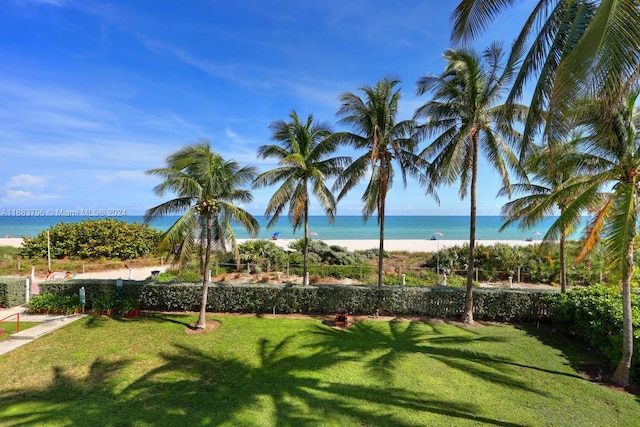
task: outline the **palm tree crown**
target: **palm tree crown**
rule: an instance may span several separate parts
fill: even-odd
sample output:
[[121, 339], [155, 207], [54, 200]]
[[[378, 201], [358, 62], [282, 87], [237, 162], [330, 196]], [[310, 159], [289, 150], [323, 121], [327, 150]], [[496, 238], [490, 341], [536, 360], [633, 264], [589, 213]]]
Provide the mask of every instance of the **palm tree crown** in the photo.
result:
[[[510, 145], [520, 143], [520, 134], [512, 128], [508, 119], [512, 117], [521, 118], [526, 114], [526, 107], [518, 105], [500, 105], [505, 87], [511, 81], [512, 69], [502, 67], [502, 48], [496, 43], [484, 51], [483, 60], [473, 52], [463, 49], [446, 51], [444, 55], [448, 65], [440, 76], [426, 75], [417, 81], [418, 94], [433, 93], [432, 99], [416, 110], [415, 118], [426, 118], [426, 122], [418, 127], [417, 138], [436, 137], [422, 152], [421, 156], [431, 161], [429, 179], [426, 184], [427, 192], [432, 193], [437, 186], [460, 180], [459, 194], [462, 199], [470, 193], [470, 246], [467, 276], [467, 291], [465, 305], [465, 322], [473, 322], [472, 301], [476, 211], [476, 192], [479, 154], [480, 149], [493, 168], [499, 172], [505, 187], [509, 189], [509, 168], [517, 171], [520, 176], [525, 176]], [[527, 148], [520, 146], [520, 152], [525, 153]]]
[[357, 150], [364, 150], [363, 154], [354, 160], [336, 180], [335, 187], [339, 189], [338, 201], [369, 175], [369, 181], [362, 196], [363, 206], [362, 211], [365, 222], [377, 211], [380, 228], [378, 273], [378, 286], [382, 286], [382, 275], [384, 243], [384, 222], [387, 193], [393, 184], [394, 174], [394, 163], [398, 164], [405, 187], [407, 174], [417, 174], [420, 161], [414, 153], [416, 144], [411, 137], [416, 123], [412, 120], [396, 121], [399, 100], [401, 95], [400, 89], [395, 87], [401, 82], [384, 78], [377, 83], [375, 87], [365, 86], [359, 89], [364, 93], [364, 98], [349, 92], [340, 95], [341, 106], [337, 113], [340, 118], [339, 124], [349, 126], [352, 131], [335, 134], [338, 139]]
[[[513, 102], [521, 96], [526, 83], [536, 78], [529, 114], [524, 131], [525, 139], [532, 137], [543, 125], [543, 117], [547, 118], [544, 136], [560, 139], [570, 131], [564, 118], [570, 113], [575, 102], [586, 96], [593, 96], [614, 102], [624, 96], [623, 86], [640, 75], [640, 21], [639, 4], [637, 0], [539, 0], [533, 7], [531, 12], [514, 44], [510, 62], [515, 63], [524, 54], [520, 71], [514, 83], [508, 102]], [[452, 36], [453, 41], [467, 41], [475, 38], [506, 8], [517, 3], [513, 0], [461, 0], [453, 15], [454, 26]]]
[[224, 250], [227, 244], [231, 242], [234, 255], [238, 255], [236, 242], [231, 223], [239, 223], [252, 235], [256, 235], [259, 229], [259, 224], [251, 214], [239, 207], [234, 203], [249, 203], [252, 199], [251, 193], [243, 188], [252, 182], [256, 174], [254, 167], [242, 167], [234, 161], [226, 161], [219, 155], [211, 151], [209, 140], [201, 140], [195, 143], [184, 147], [167, 157], [165, 167], [145, 171], [148, 174], [157, 176], [165, 180], [154, 188], [155, 193], [162, 197], [168, 192], [175, 194], [175, 198], [147, 210], [144, 217], [145, 223], [154, 218], [170, 214], [178, 214], [182, 215], [166, 232], [163, 242], [172, 246], [179, 244], [181, 263], [186, 262], [193, 253], [194, 245], [205, 243], [204, 262], [202, 266], [203, 286], [201, 311], [196, 327], [204, 329], [208, 286], [208, 274], [212, 244]]
[[303, 123], [294, 110], [290, 115], [290, 122], [280, 120], [273, 122], [270, 126], [272, 133], [271, 139], [279, 144], [264, 145], [258, 148], [258, 157], [264, 159], [277, 159], [279, 163], [277, 167], [259, 175], [254, 182], [254, 187], [258, 188], [282, 183], [272, 196], [267, 206], [265, 214], [272, 217], [268, 225], [270, 227], [276, 223], [282, 211], [289, 205], [288, 217], [295, 230], [304, 224], [304, 253], [303, 284], [307, 285], [308, 240], [308, 224], [310, 192], [316, 197], [331, 223], [335, 219], [336, 201], [327, 184], [327, 180], [338, 175], [349, 161], [347, 157], [327, 158], [337, 150], [338, 140], [329, 138], [332, 133], [328, 125], [314, 122], [311, 113]]

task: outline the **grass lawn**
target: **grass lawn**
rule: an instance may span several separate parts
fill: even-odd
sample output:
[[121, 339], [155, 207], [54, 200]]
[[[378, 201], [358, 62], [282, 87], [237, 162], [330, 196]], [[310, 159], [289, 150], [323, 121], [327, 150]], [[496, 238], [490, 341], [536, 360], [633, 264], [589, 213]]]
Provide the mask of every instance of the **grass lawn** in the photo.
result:
[[[9, 339], [10, 335], [16, 332], [17, 324], [16, 322], [8, 322], [4, 321], [0, 323], [0, 329], [4, 329], [4, 335], [0, 337], [0, 341]], [[40, 323], [28, 322], [20, 322], [20, 332], [34, 326], [38, 325]]]
[[0, 382], [0, 425], [149, 426], [217, 425], [230, 426], [451, 426], [484, 425], [511, 426], [640, 426], [640, 403], [636, 396], [616, 391], [585, 380], [576, 373], [575, 366], [597, 363], [590, 353], [544, 331], [506, 326], [487, 326], [467, 329], [448, 324], [370, 321], [359, 323], [345, 330], [334, 330], [313, 319], [279, 319], [220, 315], [220, 328], [205, 334], [186, 334], [185, 325], [195, 323], [195, 316], [170, 315], [125, 320], [86, 317], [1, 357], [0, 366], [4, 367]]

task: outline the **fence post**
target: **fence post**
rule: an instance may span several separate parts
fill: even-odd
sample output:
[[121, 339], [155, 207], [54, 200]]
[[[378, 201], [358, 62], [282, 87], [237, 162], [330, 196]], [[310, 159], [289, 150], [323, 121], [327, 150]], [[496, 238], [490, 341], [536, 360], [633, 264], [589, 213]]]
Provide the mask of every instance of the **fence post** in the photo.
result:
[[480, 281], [478, 279], [479, 276], [478, 275], [478, 267], [476, 267], [475, 270], [475, 280], [476, 282]]
[[31, 279], [27, 278], [25, 280], [25, 300], [26, 304], [28, 304], [30, 299], [30, 280]]
[[35, 280], [35, 266], [32, 266], [31, 269], [31, 279], [34, 280]]

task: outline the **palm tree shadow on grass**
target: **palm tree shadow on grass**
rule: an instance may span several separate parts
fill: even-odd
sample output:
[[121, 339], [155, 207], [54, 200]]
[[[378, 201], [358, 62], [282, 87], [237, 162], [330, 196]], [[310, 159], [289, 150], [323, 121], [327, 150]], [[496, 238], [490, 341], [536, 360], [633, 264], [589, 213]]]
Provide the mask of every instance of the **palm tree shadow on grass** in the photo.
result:
[[[552, 347], [560, 351], [571, 367], [573, 369], [582, 373], [593, 382], [599, 382], [605, 385], [611, 385], [610, 381], [610, 377], [613, 371], [612, 367], [607, 362], [607, 358], [600, 352], [592, 348], [586, 343], [575, 338], [567, 335], [555, 333], [548, 327], [535, 327], [522, 324], [519, 328], [544, 345]], [[637, 381], [632, 381], [630, 386], [625, 388], [625, 391], [635, 395], [637, 400], [640, 400], [640, 383]]]
[[[330, 420], [405, 427], [423, 425], [424, 422], [404, 420], [401, 413], [406, 410], [425, 413], [425, 419], [433, 414], [450, 417], [455, 425], [455, 419], [472, 420], [490, 425], [513, 426], [519, 425], [479, 416], [482, 409], [473, 403], [445, 400], [425, 392], [416, 395], [414, 390], [350, 384], [323, 378], [321, 371], [344, 361], [339, 351], [324, 351], [322, 342], [316, 344], [322, 349], [310, 355], [296, 350], [298, 335], [293, 335], [277, 342], [260, 338], [256, 346], [259, 363], [252, 363], [238, 356], [230, 357], [185, 345], [174, 344], [160, 355], [162, 361], [159, 366], [137, 377], [128, 384], [122, 384], [123, 370], [133, 370], [133, 359], [105, 360], [98, 356], [83, 378], [53, 366], [54, 379], [46, 388], [24, 389], [17, 387], [0, 395], [0, 424], [13, 425], [36, 424], [106, 425], [129, 424], [169, 425], [204, 424], [208, 425], [231, 424], [256, 425], [318, 425]], [[399, 343], [393, 351], [412, 351], [411, 341], [402, 339], [402, 333], [389, 340]], [[27, 402], [38, 410], [28, 413], [20, 412], [20, 404]], [[265, 419], [258, 418], [266, 413], [271, 414]]]
[[555, 375], [583, 378], [578, 375], [519, 363], [511, 359], [471, 349], [472, 345], [484, 342], [502, 342], [503, 338], [479, 336], [472, 331], [465, 329], [465, 335], [452, 336], [436, 324], [392, 321], [393, 322], [367, 322], [357, 323], [347, 330], [337, 331], [319, 327], [313, 332], [319, 340], [311, 345], [328, 355], [376, 353], [381, 353], [372, 358], [368, 364], [368, 368], [377, 373], [386, 376], [389, 380], [393, 377], [397, 363], [404, 356], [410, 354], [421, 354], [438, 361], [451, 368], [499, 385], [522, 390], [544, 396], [545, 392], [537, 388], [531, 387], [514, 369], [526, 368]]

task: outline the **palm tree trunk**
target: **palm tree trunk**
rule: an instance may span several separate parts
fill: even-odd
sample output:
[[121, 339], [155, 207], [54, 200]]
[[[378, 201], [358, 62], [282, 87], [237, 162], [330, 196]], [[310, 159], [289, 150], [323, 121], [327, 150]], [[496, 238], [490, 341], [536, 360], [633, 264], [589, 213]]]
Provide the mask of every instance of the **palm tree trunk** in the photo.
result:
[[561, 293], [566, 293], [567, 289], [566, 263], [566, 235], [565, 231], [563, 231], [560, 238], [559, 246], [560, 268], [560, 281]]
[[477, 206], [476, 196], [477, 178], [478, 148], [478, 137], [475, 133], [472, 137], [473, 152], [472, 155], [472, 174], [470, 194], [470, 226], [469, 249], [466, 290], [465, 296], [464, 323], [470, 324], [474, 324], [473, 313], [473, 279], [475, 255], [476, 210]]
[[384, 161], [381, 162], [380, 183], [380, 192], [378, 202], [378, 217], [380, 229], [379, 240], [378, 270], [378, 276], [377, 285], [379, 289], [383, 286], [383, 270], [384, 248], [385, 220], [386, 196], [387, 192], [388, 178]]
[[209, 285], [208, 274], [210, 267], [211, 244], [212, 236], [212, 221], [209, 214], [206, 221], [206, 243], [204, 267], [201, 303], [199, 317], [195, 326], [196, 329], [202, 329], [206, 328], [206, 311], [208, 295], [208, 287]]
[[633, 331], [632, 318], [631, 295], [631, 280], [633, 273], [634, 262], [633, 261], [633, 244], [629, 244], [627, 251], [625, 265], [626, 271], [623, 272], [622, 292], [623, 302], [623, 332], [622, 355], [621, 359], [611, 379], [616, 384], [623, 387], [629, 386], [629, 379], [633, 349]]
[[385, 225], [384, 202], [383, 202], [379, 211], [380, 232], [379, 245], [378, 268], [378, 278], [377, 282], [378, 288], [381, 288], [383, 284], [383, 270], [384, 248], [384, 241]]
[[305, 202], [304, 213], [304, 237], [303, 260], [303, 277], [302, 282], [303, 286], [308, 286], [308, 260], [309, 244], [308, 215], [309, 211], [308, 204], [308, 198]]

